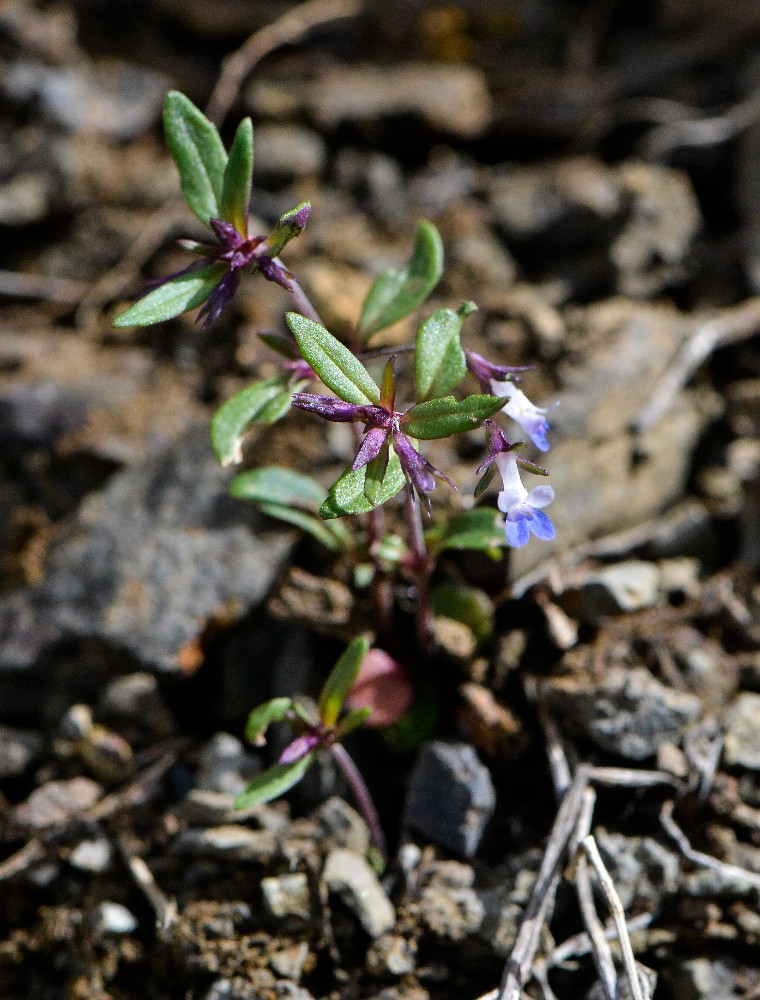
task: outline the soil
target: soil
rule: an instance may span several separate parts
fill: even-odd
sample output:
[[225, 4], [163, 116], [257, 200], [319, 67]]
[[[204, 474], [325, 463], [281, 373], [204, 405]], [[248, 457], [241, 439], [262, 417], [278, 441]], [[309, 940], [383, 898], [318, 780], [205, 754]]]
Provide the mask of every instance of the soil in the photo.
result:
[[[150, 0], [9, 0], [0, 10], [0, 567], [0, 999], [74, 1000], [292, 998], [296, 1000], [476, 1000], [502, 984], [504, 997], [663, 1000], [751, 1000], [760, 996], [760, 176], [760, 3], [582, 0], [303, 4]], [[208, 444], [208, 420], [220, 402], [277, 364], [257, 332], [283, 329], [283, 289], [252, 278], [217, 325], [201, 330], [190, 314], [151, 330], [114, 330], [110, 321], [151, 279], [185, 266], [174, 239], [199, 236], [160, 136], [161, 100], [175, 87], [215, 113], [227, 142], [245, 113], [257, 130], [252, 223], [260, 232], [305, 197], [314, 203], [308, 228], [283, 254], [334, 334], [349, 336], [373, 274], [406, 260], [418, 217], [439, 226], [447, 269], [429, 307], [478, 303], [464, 330], [468, 346], [502, 364], [529, 365], [524, 390], [550, 408], [552, 450], [543, 457], [554, 487], [557, 540], [498, 555], [446, 551], [434, 576], [437, 652], [426, 661], [415, 644], [410, 580], [396, 582], [393, 628], [381, 628], [357, 565], [232, 498]], [[246, 713], [267, 696], [315, 693], [346, 641], [364, 630], [407, 667], [417, 687], [416, 715], [405, 729], [356, 733], [348, 743], [376, 799], [391, 855], [384, 867], [329, 757], [281, 802], [235, 812], [233, 797], [275, 752], [243, 745]], [[330, 484], [354, 453], [347, 429], [299, 412], [247, 439], [246, 464], [285, 463]], [[484, 447], [481, 432], [425, 448], [461, 491], [434, 490], [433, 525], [468, 502]], [[599, 858], [620, 900], [642, 981], [637, 984], [611, 921]], [[376, 346], [405, 345], [414, 336], [416, 317], [386, 330]], [[240, 50], [251, 60], [244, 78], [232, 80], [230, 54]], [[389, 529], [402, 530], [401, 507], [388, 505]]]

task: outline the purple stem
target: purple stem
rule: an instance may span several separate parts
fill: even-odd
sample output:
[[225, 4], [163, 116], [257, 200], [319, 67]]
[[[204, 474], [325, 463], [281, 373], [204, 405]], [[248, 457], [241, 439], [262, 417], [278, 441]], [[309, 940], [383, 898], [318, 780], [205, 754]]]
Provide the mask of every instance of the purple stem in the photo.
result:
[[296, 279], [289, 275], [286, 279], [287, 284], [285, 286], [290, 293], [297, 311], [302, 315], [321, 325], [324, 325], [319, 315], [306, 294]]
[[429, 585], [431, 570], [431, 562], [427, 552], [422, 525], [419, 500], [412, 486], [408, 485], [406, 489], [405, 516], [409, 544], [413, 555], [413, 569], [416, 579], [415, 620], [417, 636], [420, 647], [425, 655], [431, 655], [434, 651], [436, 643], [433, 628]]
[[357, 766], [342, 744], [336, 743], [330, 748], [333, 756], [352, 793], [369, 830], [371, 841], [380, 853], [384, 861], [388, 858], [385, 838], [373, 800], [365, 782]]

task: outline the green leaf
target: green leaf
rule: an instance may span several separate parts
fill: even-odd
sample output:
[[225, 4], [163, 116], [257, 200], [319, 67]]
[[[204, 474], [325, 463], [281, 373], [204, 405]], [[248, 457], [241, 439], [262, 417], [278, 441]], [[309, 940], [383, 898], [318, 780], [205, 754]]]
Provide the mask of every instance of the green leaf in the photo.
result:
[[[320, 508], [320, 516], [326, 520], [351, 514], [366, 513], [374, 508], [365, 493], [365, 479], [367, 466], [355, 471], [346, 470], [331, 487], [327, 498]], [[399, 492], [405, 484], [405, 478], [397, 455], [393, 453], [390, 457], [382, 484], [376, 496], [374, 506], [380, 506]]]
[[321, 325], [295, 312], [289, 312], [285, 318], [296, 339], [301, 355], [322, 380], [338, 397], [347, 402], [359, 405], [378, 405], [380, 401], [380, 390], [361, 362], [340, 342]]
[[489, 395], [471, 395], [460, 401], [451, 396], [433, 399], [420, 403], [406, 411], [401, 422], [405, 433], [414, 438], [425, 440], [445, 437], [478, 427], [485, 419], [504, 406], [506, 399]]
[[208, 225], [210, 218], [220, 218], [224, 175], [227, 162], [227, 156], [217, 129], [185, 95], [176, 91], [170, 91], [165, 99], [163, 117], [166, 143], [179, 171], [182, 190], [189, 208], [204, 225]]
[[275, 503], [257, 502], [257, 508], [266, 515], [293, 525], [310, 534], [327, 548], [334, 551], [350, 546], [350, 538], [345, 534], [340, 535], [335, 529], [339, 525], [328, 525], [320, 518], [301, 510]]
[[230, 485], [230, 490], [236, 497], [257, 503], [268, 503], [301, 508], [308, 511], [317, 512], [326, 495], [326, 489], [313, 478], [283, 466], [273, 465], [250, 470], [239, 474]]
[[270, 233], [267, 242], [269, 256], [276, 257], [290, 240], [298, 236], [303, 230], [311, 208], [311, 202], [305, 201], [281, 216], [273, 229]]
[[116, 316], [112, 326], [119, 328], [146, 326], [172, 319], [182, 313], [200, 305], [206, 300], [227, 269], [226, 264], [215, 264], [171, 278], [145, 295], [130, 308]]
[[235, 394], [218, 409], [212, 419], [210, 429], [212, 447], [217, 458], [223, 466], [239, 463], [242, 459], [241, 445], [243, 433], [253, 423], [271, 424], [276, 422], [288, 412], [293, 393], [299, 386], [291, 385], [287, 376], [275, 376], [256, 382]]
[[477, 588], [456, 584], [441, 584], [432, 590], [431, 601], [434, 614], [452, 619], [466, 625], [471, 631], [478, 642], [487, 641], [493, 630], [494, 605], [485, 592]]
[[422, 220], [418, 224], [414, 249], [406, 267], [399, 271], [390, 270], [378, 276], [372, 284], [363, 306], [358, 328], [359, 335], [366, 340], [374, 333], [402, 319], [424, 303], [440, 279], [443, 271], [443, 250], [440, 235], [432, 223]]
[[321, 691], [318, 702], [319, 715], [323, 724], [329, 728], [335, 727], [344, 700], [356, 680], [361, 664], [369, 649], [369, 641], [363, 637], [357, 637], [350, 644], [343, 653], [331, 671]]
[[425, 534], [437, 551], [448, 549], [458, 550], [471, 549], [487, 551], [506, 546], [506, 541], [500, 515], [493, 507], [478, 507], [459, 514], [445, 525]]
[[340, 741], [352, 732], [366, 723], [372, 713], [372, 709], [368, 707], [352, 710], [344, 717], [336, 728], [336, 739]]
[[248, 229], [248, 215], [251, 192], [253, 165], [253, 131], [251, 119], [246, 117], [240, 123], [236, 132], [223, 176], [221, 200], [221, 218], [233, 224], [241, 235], [246, 236]]
[[234, 805], [236, 809], [244, 809], [259, 804], [268, 802], [283, 794], [300, 781], [311, 764], [315, 756], [311, 752], [299, 760], [289, 764], [276, 764], [259, 775], [236, 797]]
[[246, 726], [245, 733], [246, 740], [254, 745], [260, 746], [265, 743], [264, 735], [270, 724], [282, 721], [293, 711], [293, 700], [287, 697], [279, 697], [257, 706], [249, 715]]
[[467, 368], [465, 355], [460, 342], [461, 329], [464, 316], [459, 312], [446, 308], [438, 310], [420, 325], [417, 333], [415, 355], [415, 383], [417, 399], [421, 401], [444, 396], [459, 384], [466, 375]]

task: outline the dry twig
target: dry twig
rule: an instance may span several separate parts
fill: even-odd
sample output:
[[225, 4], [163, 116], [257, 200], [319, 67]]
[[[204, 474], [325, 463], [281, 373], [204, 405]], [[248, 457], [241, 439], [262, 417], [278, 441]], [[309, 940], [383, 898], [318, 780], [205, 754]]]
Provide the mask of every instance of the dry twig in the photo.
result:
[[718, 873], [727, 879], [740, 883], [749, 885], [756, 889], [760, 890], [760, 875], [756, 873], [720, 860], [695, 849], [691, 845], [688, 839], [673, 818], [674, 801], [670, 800], [663, 803], [660, 814], [660, 821], [665, 831], [674, 841], [685, 858], [697, 866], [709, 869]]
[[648, 1000], [644, 993], [626, 924], [624, 911], [618, 894], [607, 869], [603, 862], [597, 845], [592, 835], [588, 835], [582, 842], [582, 849], [593, 867], [605, 896], [620, 942], [626, 974], [628, 978], [633, 1000]]
[[243, 45], [223, 61], [221, 72], [206, 107], [206, 115], [218, 125], [222, 124], [238, 95], [242, 85], [258, 63], [268, 54], [286, 44], [293, 44], [301, 40], [315, 27], [332, 21], [356, 16], [362, 8], [361, 0], [308, 0], [288, 11], [275, 21], [251, 35]]
[[175, 900], [169, 897], [161, 890], [148, 866], [142, 858], [135, 854], [130, 845], [126, 836], [120, 835], [117, 839], [118, 846], [124, 860], [135, 882], [153, 908], [156, 918], [156, 927], [160, 930], [167, 930], [177, 918], [177, 908]]

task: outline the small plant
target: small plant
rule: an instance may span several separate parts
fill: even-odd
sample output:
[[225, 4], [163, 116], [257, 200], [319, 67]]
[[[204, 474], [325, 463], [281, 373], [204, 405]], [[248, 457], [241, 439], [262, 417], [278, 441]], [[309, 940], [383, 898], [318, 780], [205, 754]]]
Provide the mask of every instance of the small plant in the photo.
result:
[[[376, 334], [421, 308], [443, 275], [443, 252], [440, 236], [430, 221], [418, 221], [414, 246], [406, 266], [377, 275], [365, 299], [356, 329], [346, 344], [327, 331], [303, 289], [279, 257], [289, 241], [303, 231], [311, 211], [307, 201], [283, 215], [268, 235], [250, 235], [248, 214], [253, 161], [253, 129], [249, 118], [240, 123], [228, 154], [214, 125], [182, 93], [170, 92], [165, 101], [164, 122], [167, 145], [176, 164], [187, 205], [209, 232], [209, 242], [179, 241], [197, 259], [186, 268], [163, 279], [114, 322], [119, 327], [152, 325], [199, 306], [198, 320], [208, 327], [232, 300], [244, 274], [260, 274], [289, 292], [295, 308], [285, 316], [288, 330], [259, 335], [283, 360], [280, 374], [254, 382], [223, 404], [211, 422], [211, 443], [222, 465], [242, 462], [244, 433], [254, 424], [273, 424], [295, 407], [329, 421], [352, 424], [356, 446], [355, 458], [327, 491], [312, 477], [282, 466], [265, 466], [243, 472], [232, 481], [231, 493], [254, 503], [263, 513], [301, 527], [329, 549], [353, 553], [356, 585], [370, 587], [379, 629], [388, 628], [393, 615], [392, 576], [401, 573], [413, 582], [418, 642], [424, 654], [433, 649], [430, 582], [439, 554], [447, 549], [473, 549], [491, 553], [506, 545], [523, 546], [532, 534], [545, 541], [554, 537], [554, 526], [543, 510], [555, 497], [551, 487], [543, 484], [529, 491], [522, 483], [521, 471], [546, 477], [547, 471], [519, 454], [524, 443], [511, 441], [493, 419], [500, 411], [516, 422], [540, 451], [548, 451], [546, 412], [533, 405], [518, 386], [523, 369], [490, 362], [461, 344], [463, 325], [476, 306], [468, 300], [457, 309], [439, 308], [420, 322], [413, 345], [391, 349], [373, 347]], [[350, 646], [326, 683], [315, 717], [291, 699], [275, 699], [252, 712], [247, 733], [256, 741], [271, 721], [289, 721], [297, 735], [276, 764], [241, 795], [240, 804], [266, 800], [288, 789], [303, 775], [319, 749], [330, 749], [342, 759], [340, 738], [367, 718], [354, 711], [338, 722], [339, 711], [360, 663], [361, 640]], [[425, 530], [420, 508], [429, 515], [436, 481], [457, 487], [422, 454], [425, 441], [451, 437], [484, 425], [488, 448], [474, 496], [480, 497], [498, 469], [503, 481], [497, 508], [477, 507]], [[385, 529], [383, 506], [403, 491], [406, 538]], [[479, 392], [454, 396], [469, 373], [477, 381]], [[364, 516], [358, 530], [350, 531], [341, 520], [348, 515]], [[402, 362], [408, 380], [400, 385], [397, 374]], [[315, 383], [330, 391], [310, 391]]]

